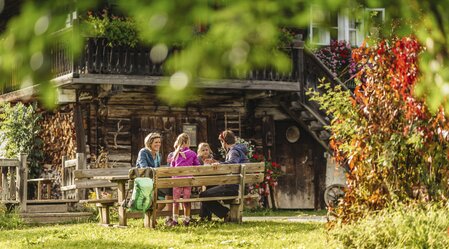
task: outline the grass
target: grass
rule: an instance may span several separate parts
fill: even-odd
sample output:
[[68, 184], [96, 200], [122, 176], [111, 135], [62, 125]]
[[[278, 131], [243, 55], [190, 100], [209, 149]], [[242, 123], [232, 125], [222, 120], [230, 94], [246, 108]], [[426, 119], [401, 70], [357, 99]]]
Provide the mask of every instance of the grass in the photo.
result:
[[286, 210], [278, 209], [280, 210], [264, 209], [258, 209], [254, 210], [245, 210], [244, 212], [244, 216], [273, 216], [277, 217], [284, 216], [293, 217], [314, 216], [325, 216], [327, 212], [327, 210]]
[[218, 222], [203, 223], [188, 227], [178, 227], [172, 228], [159, 225], [157, 229], [151, 230], [144, 228], [142, 220], [129, 220], [128, 228], [111, 228], [99, 226], [95, 223], [74, 224], [39, 226], [30, 226], [12, 230], [4, 230], [0, 232], [0, 248], [133, 248], [319, 248], [332, 248], [327, 239], [328, 235], [323, 224], [319, 223], [258, 222], [244, 222], [242, 225]]

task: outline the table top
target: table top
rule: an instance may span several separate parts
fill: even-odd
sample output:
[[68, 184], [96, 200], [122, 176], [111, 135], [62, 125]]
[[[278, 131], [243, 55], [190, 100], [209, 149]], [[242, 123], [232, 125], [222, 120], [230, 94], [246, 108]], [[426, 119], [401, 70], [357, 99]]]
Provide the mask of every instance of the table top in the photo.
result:
[[97, 179], [113, 181], [122, 181], [129, 180], [129, 176], [127, 175], [112, 175], [114, 176], [109, 175], [105, 175], [103, 176], [95, 176], [91, 178], [93, 179]]

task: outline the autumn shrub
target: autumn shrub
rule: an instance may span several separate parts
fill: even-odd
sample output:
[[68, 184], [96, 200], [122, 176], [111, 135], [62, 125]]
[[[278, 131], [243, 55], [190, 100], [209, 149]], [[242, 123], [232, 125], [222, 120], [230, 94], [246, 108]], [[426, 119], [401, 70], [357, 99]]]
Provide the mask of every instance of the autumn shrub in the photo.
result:
[[443, 108], [435, 113], [430, 112], [424, 101], [414, 96], [414, 87], [419, 79], [418, 59], [423, 47], [412, 37], [405, 37], [379, 41], [379, 43], [353, 50], [352, 58], [360, 69], [355, 78], [357, 83], [353, 95], [339, 88], [331, 89], [328, 84], [321, 87], [327, 88], [326, 94], [310, 93], [313, 100], [317, 101], [332, 118], [330, 128], [333, 134], [330, 143], [337, 161], [348, 168], [347, 177], [347, 188], [345, 196], [334, 212], [339, 221], [346, 223], [355, 221], [374, 211], [388, 207], [391, 203], [428, 202], [447, 200], [448, 196], [449, 165], [448, 156], [449, 149], [448, 142], [449, 129]]
[[446, 248], [449, 244], [449, 236], [448, 232], [449, 224], [449, 208], [440, 204], [414, 205], [407, 206], [399, 204], [391, 208], [387, 208], [377, 213], [371, 214], [364, 219], [352, 224], [339, 226], [339, 229], [334, 229], [330, 231], [334, 238], [343, 244], [344, 248]]

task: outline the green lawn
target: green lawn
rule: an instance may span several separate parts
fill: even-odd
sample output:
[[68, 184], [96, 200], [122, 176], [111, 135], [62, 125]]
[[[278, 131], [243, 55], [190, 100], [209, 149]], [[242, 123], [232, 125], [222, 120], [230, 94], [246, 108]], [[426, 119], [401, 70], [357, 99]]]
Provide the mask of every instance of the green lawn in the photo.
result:
[[336, 246], [327, 242], [328, 237], [324, 224], [320, 223], [259, 222], [245, 222], [241, 225], [218, 222], [204, 223], [188, 227], [181, 227], [171, 228], [161, 225], [155, 230], [144, 229], [142, 220], [130, 220], [128, 228], [109, 228], [100, 226], [94, 223], [36, 226], [30, 226], [14, 230], [6, 230], [0, 231], [0, 248], [314, 248], [332, 248]]
[[244, 216], [278, 216], [276, 217], [283, 216], [295, 217], [312, 216], [325, 216], [327, 212], [328, 211], [324, 209], [315, 211], [316, 210], [284, 210], [280, 209], [275, 211], [271, 209], [261, 209], [259, 210], [245, 210], [244, 212]]

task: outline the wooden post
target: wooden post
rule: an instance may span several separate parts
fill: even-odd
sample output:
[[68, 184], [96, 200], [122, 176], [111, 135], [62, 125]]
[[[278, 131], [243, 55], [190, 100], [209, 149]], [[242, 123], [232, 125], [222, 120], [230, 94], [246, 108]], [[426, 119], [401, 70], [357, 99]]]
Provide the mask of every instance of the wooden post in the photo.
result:
[[14, 200], [15, 199], [16, 189], [16, 176], [14, 170], [15, 167], [10, 166], [12, 167], [9, 167], [10, 178], [9, 189], [9, 198], [10, 200]]
[[16, 185], [17, 183], [16, 192], [16, 199], [19, 203], [21, 212], [26, 212], [27, 210], [27, 187], [28, 177], [27, 158], [27, 154], [19, 154], [19, 165], [17, 168], [17, 178]]
[[244, 201], [245, 181], [244, 181], [246, 173], [246, 167], [243, 163], [240, 168], [240, 176], [239, 195], [239, 199], [238, 203], [231, 203], [230, 216], [231, 222], [235, 222], [240, 223], [242, 222], [242, 218]]
[[51, 199], [52, 184], [52, 180], [47, 180], [46, 186], [47, 188], [47, 199]]
[[1, 197], [2, 200], [8, 200], [8, 190], [9, 192], [7, 177], [8, 171], [8, 167], [4, 166], [6, 167], [1, 167], [1, 186], [2, 190]]
[[[76, 153], [76, 159], [77, 161], [76, 166], [76, 170], [85, 169], [86, 169], [86, 163], [85, 154], [83, 153]], [[80, 190], [76, 189], [75, 192], [75, 196], [77, 200], [85, 199], [86, 197], [86, 190], [84, 189]]]
[[295, 68], [292, 70], [295, 70], [299, 86], [300, 91], [299, 94], [301, 101], [304, 102], [305, 100], [305, 90], [306, 92], [305, 85], [304, 64], [304, 41], [303, 41], [301, 36], [297, 35], [293, 41], [293, 52], [292, 50], [294, 63]]
[[[154, 184], [153, 193], [153, 208], [151, 214], [151, 223], [150, 221], [149, 227], [154, 228], [156, 227], [157, 212], [158, 206], [157, 202], [158, 198], [158, 194], [157, 181], [158, 178], [156, 169], [153, 169], [152, 167], [153, 184]], [[145, 223], [144, 225], [147, 226], [148, 224]]]
[[42, 181], [38, 181], [37, 188], [38, 188], [37, 191], [37, 199], [40, 200], [42, 199]]
[[[67, 182], [66, 177], [67, 177], [66, 173], [67, 174], [65, 166], [65, 162], [67, 157], [66, 156], [62, 156], [61, 160], [62, 162], [62, 175], [61, 184], [62, 186], [66, 186], [68, 185]], [[67, 199], [67, 195], [66, 191], [62, 191], [62, 199]]]
[[78, 102], [75, 106], [74, 115], [75, 128], [76, 138], [77, 149], [76, 150], [77, 153], [86, 153], [86, 145], [85, 134], [83, 124], [83, 119], [82, 115], [81, 106]]

